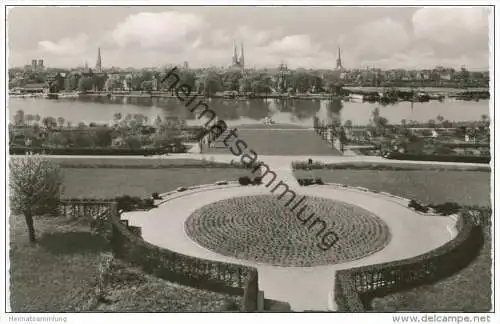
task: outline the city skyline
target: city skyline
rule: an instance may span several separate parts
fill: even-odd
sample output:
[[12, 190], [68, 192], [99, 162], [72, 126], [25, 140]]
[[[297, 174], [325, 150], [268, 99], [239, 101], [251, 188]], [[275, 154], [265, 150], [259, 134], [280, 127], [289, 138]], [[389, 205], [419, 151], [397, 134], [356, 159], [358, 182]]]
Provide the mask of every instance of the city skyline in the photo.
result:
[[[342, 48], [342, 65], [348, 69], [371, 67], [386, 69], [396, 68], [423, 69], [438, 66], [458, 68], [463, 65], [472, 70], [488, 70], [489, 54], [488, 8], [396, 8], [284, 7], [278, 8], [246, 7], [170, 7], [155, 7], [43, 8], [10, 8], [8, 15], [8, 33], [9, 67], [26, 65], [34, 58], [43, 58], [46, 66], [66, 68], [81, 66], [86, 62], [95, 62], [97, 47], [103, 52], [103, 69], [113, 66], [138, 68], [187, 62], [194, 68], [204, 66], [230, 66], [233, 54], [233, 44], [237, 40], [245, 43], [245, 66], [276, 67], [283, 60], [291, 68], [335, 69], [337, 62], [338, 47]], [[42, 24], [47, 19], [60, 22], [57, 24]], [[90, 17], [93, 24], [86, 23]]]

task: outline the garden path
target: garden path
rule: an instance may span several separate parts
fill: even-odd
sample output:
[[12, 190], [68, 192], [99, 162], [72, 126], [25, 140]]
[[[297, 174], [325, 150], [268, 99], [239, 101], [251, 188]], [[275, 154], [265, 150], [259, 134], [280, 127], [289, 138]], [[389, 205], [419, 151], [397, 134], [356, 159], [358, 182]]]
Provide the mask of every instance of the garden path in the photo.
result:
[[224, 256], [200, 246], [189, 238], [184, 232], [184, 221], [196, 210], [203, 206], [220, 200], [238, 196], [262, 194], [268, 194], [270, 189], [263, 186], [242, 187], [235, 184], [228, 187], [209, 190], [203, 189], [173, 194], [167, 202], [147, 212], [132, 212], [123, 214], [121, 218], [128, 219], [131, 225], [142, 227], [143, 238], [150, 243], [182, 253], [202, 258], [253, 266], [257, 268], [259, 273], [259, 288], [265, 292], [265, 297], [288, 302], [294, 311], [314, 310], [318, 311], [335, 310], [335, 305], [329, 299], [333, 292], [336, 270], [407, 258], [427, 252], [447, 242], [454, 234], [449, 232], [447, 228], [453, 224], [455, 220], [449, 217], [440, 217], [422, 216], [407, 208], [400, 203], [378, 194], [352, 189], [348, 189], [331, 186], [314, 186], [297, 188], [297, 193], [333, 199], [353, 204], [370, 211], [382, 219], [390, 227], [391, 239], [387, 246], [378, 252], [356, 261], [333, 265], [310, 267], [280, 267]]

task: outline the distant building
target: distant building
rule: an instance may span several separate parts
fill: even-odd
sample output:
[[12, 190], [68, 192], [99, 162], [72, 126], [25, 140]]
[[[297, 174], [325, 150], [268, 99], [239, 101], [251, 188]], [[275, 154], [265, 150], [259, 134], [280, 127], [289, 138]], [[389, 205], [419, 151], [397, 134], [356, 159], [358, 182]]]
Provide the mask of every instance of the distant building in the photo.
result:
[[184, 61], [183, 68], [187, 70], [188, 68], [189, 70], [189, 65], [187, 61]]
[[37, 68], [40, 69], [44, 69], [44, 61], [43, 59], [39, 59], [38, 62]]
[[31, 67], [34, 71], [35, 70], [37, 69], [37, 65], [38, 61], [36, 59], [32, 59]]

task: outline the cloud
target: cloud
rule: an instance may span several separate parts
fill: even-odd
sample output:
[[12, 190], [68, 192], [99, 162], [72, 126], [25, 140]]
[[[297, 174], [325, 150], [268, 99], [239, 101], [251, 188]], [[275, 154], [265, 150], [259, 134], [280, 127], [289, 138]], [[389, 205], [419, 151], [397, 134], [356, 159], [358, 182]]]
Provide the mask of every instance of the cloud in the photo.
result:
[[128, 16], [125, 20], [118, 24], [110, 34], [112, 41], [121, 48], [132, 47], [138, 46], [145, 49], [171, 49], [184, 47], [190, 40], [194, 41], [203, 29], [208, 28], [208, 24], [200, 17], [194, 14], [169, 11], [156, 13], [144, 12]]
[[86, 52], [89, 38], [85, 33], [81, 33], [76, 36], [72, 38], [63, 38], [56, 42], [49, 41], [47, 40], [38, 42], [38, 49], [44, 53], [57, 55], [62, 56], [71, 56], [80, 54]]
[[395, 52], [404, 51], [409, 45], [411, 40], [411, 36], [407, 31], [404, 25], [388, 17], [369, 22], [360, 26], [347, 36], [341, 35], [340, 39], [350, 51], [350, 55], [360, 60], [367, 59], [377, 59], [387, 57]]
[[487, 36], [488, 28], [488, 22], [487, 11], [482, 8], [422, 8], [416, 11], [412, 18], [414, 33], [417, 38], [424, 39], [448, 45], [452, 45], [457, 43], [470, 41], [474, 37]]
[[310, 36], [305, 34], [295, 35], [286, 36], [278, 40], [276, 40], [270, 43], [267, 48], [267, 52], [273, 53], [277, 55], [285, 55], [289, 57], [296, 57], [307, 56], [315, 53], [321, 50], [321, 45], [312, 43]]

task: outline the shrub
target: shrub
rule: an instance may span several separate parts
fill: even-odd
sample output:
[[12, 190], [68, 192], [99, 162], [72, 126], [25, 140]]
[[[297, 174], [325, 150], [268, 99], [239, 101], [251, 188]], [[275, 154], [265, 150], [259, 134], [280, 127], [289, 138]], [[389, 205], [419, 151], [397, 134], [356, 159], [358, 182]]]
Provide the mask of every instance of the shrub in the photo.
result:
[[316, 180], [311, 178], [300, 178], [296, 181], [302, 186], [307, 186], [312, 185], [316, 183]]
[[156, 200], [162, 199], [161, 198], [161, 197], [158, 192], [154, 192], [152, 195], [152, 198]]
[[246, 186], [252, 183], [251, 179], [247, 176], [243, 176], [245, 177], [240, 177], [238, 180], [240, 185]]
[[120, 209], [124, 211], [132, 211], [138, 208], [136, 207], [141, 204], [141, 200], [143, 200], [139, 197], [134, 197], [127, 195], [122, 195], [124, 196], [119, 196], [114, 199], [117, 203], [117, 207], [120, 211]]
[[432, 208], [438, 213], [446, 216], [449, 215], [457, 213], [461, 208], [459, 204], [458, 203], [450, 202], [446, 202], [446, 203], [435, 205], [430, 205], [431, 209]]
[[416, 201], [414, 200], [410, 200], [408, 207], [412, 208], [417, 211], [422, 212], [427, 212], [429, 208], [420, 204]]
[[181, 192], [185, 191], [188, 189], [185, 187], [180, 187], [176, 189], [178, 190], [176, 191]]
[[320, 178], [316, 178], [315, 181], [316, 184], [319, 185], [324, 185], [324, 183], [322, 179]]
[[219, 181], [214, 184], [218, 185], [228, 185], [228, 182], [226, 181]]
[[258, 176], [257, 175], [254, 179], [253, 183], [254, 185], [258, 185], [262, 184], [262, 177]]

